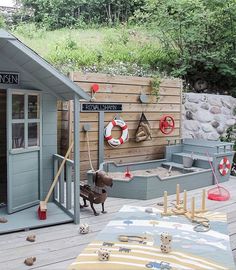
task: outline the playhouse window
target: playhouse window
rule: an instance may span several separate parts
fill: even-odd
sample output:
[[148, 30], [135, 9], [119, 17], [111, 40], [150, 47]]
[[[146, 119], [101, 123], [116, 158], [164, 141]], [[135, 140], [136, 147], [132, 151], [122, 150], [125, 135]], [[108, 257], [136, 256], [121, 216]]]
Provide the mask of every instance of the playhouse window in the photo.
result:
[[12, 148], [16, 148], [14, 149], [20, 148], [24, 148], [25, 144], [24, 133], [24, 124], [22, 123], [15, 123], [13, 124], [12, 125]]
[[39, 123], [29, 123], [28, 126], [28, 146], [30, 147], [35, 146], [39, 146]]
[[39, 117], [39, 96], [37, 95], [29, 95], [28, 98], [28, 118], [31, 119], [38, 119]]
[[24, 119], [24, 95], [20, 94], [13, 94], [12, 97], [12, 119]]
[[26, 149], [32, 147], [40, 147], [40, 98], [39, 94], [15, 93], [12, 96], [12, 126], [11, 124], [12, 130], [12, 149]]

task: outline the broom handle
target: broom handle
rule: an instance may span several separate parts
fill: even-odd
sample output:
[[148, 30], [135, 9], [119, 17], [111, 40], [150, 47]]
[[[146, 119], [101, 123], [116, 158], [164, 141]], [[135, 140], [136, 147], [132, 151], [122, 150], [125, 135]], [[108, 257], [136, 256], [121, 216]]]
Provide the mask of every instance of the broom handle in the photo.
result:
[[211, 169], [214, 176], [217, 187], [219, 186], [219, 183], [215, 173], [215, 171], [210, 160], [210, 158], [208, 152], [206, 153], [207, 155], [209, 164], [210, 164]]
[[45, 203], [47, 203], [50, 197], [57, 182], [59, 177], [66, 162], [68, 157], [69, 157], [69, 156], [74, 144], [73, 140], [71, 144], [69, 147], [69, 149], [68, 149], [66, 154], [61, 164], [55, 177], [51, 186], [47, 195], [45, 199]]

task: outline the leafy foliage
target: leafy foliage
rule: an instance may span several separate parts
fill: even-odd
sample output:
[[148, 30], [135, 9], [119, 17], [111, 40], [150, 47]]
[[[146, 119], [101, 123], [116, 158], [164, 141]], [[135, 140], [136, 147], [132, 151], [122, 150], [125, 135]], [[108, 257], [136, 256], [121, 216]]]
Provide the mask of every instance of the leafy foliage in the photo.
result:
[[[76, 29], [100, 28], [109, 26], [111, 31], [97, 46], [85, 46], [77, 42], [74, 37], [66, 36], [66, 41], [56, 37], [56, 43], [47, 55], [47, 59], [57, 66], [66, 66], [76, 68], [92, 68], [96, 65], [96, 69], [117, 66], [122, 62], [129, 69], [133, 64], [150, 73], [164, 73], [171, 76], [182, 77], [186, 83], [186, 89], [201, 91], [206, 89], [210, 92], [227, 92], [236, 97], [236, 0], [132, 0], [128, 1], [122, 0], [22, 0], [24, 8], [30, 8], [35, 29], [31, 29], [26, 35], [36, 38], [38, 34], [45, 35], [45, 30], [51, 30], [67, 28]], [[139, 31], [145, 27], [153, 36], [146, 35], [146, 43], [139, 39], [137, 32], [130, 27], [136, 28], [140, 25]], [[15, 31], [23, 30], [29, 26], [21, 25]], [[44, 30], [37, 31], [38, 26]], [[119, 30], [117, 35], [116, 28]]]
[[130, 16], [132, 16], [137, 8], [143, 4], [143, 0], [128, 0], [130, 1], [122, 0], [22, 0], [23, 6], [32, 9], [35, 15], [32, 17], [32, 21], [38, 24], [42, 24], [49, 29], [56, 29], [64, 27], [79, 26], [86, 27], [87, 24], [104, 24], [111, 25], [118, 24], [122, 22], [127, 22]]
[[236, 83], [236, 60], [235, 56], [236, 48], [236, 0], [167, 0], [163, 1], [147, 0], [143, 10], [137, 10], [135, 16], [135, 21], [151, 25], [159, 30], [160, 37], [162, 45], [172, 62], [172, 65], [167, 67], [171, 69], [171, 74], [175, 76], [183, 76], [193, 87], [195, 81], [200, 78], [208, 81], [208, 88], [217, 89], [232, 89], [234, 94]]
[[4, 17], [0, 15], [0, 28], [4, 28], [6, 25], [5, 26], [5, 21]]

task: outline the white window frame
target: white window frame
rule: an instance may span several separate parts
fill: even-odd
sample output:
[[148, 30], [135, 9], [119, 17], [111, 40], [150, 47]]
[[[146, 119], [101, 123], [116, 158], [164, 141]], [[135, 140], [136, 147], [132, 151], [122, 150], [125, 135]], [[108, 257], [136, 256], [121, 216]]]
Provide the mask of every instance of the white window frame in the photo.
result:
[[[42, 96], [40, 91], [24, 90], [8, 89], [9, 93], [9, 102], [8, 120], [9, 138], [9, 149], [11, 153], [19, 153], [31, 151], [40, 150], [41, 149], [42, 139]], [[22, 119], [12, 119], [12, 96], [14, 95], [24, 95], [24, 118]], [[12, 132], [13, 124], [18, 124], [16, 123], [23, 124], [24, 124], [24, 147], [20, 148], [13, 148], [13, 143]], [[29, 119], [28, 116], [28, 97], [33, 95], [37, 95], [38, 96], [39, 104], [39, 118], [35, 119]], [[38, 123], [39, 125], [39, 129], [38, 138], [39, 142], [37, 146], [28, 146], [28, 129], [29, 123]]]

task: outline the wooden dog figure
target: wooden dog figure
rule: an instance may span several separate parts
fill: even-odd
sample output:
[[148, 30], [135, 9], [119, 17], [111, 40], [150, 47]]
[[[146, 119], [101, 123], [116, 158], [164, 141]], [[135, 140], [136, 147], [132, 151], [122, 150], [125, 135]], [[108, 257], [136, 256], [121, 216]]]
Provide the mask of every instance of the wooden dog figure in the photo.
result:
[[80, 186], [80, 195], [83, 199], [84, 205], [80, 207], [87, 207], [86, 201], [89, 201], [95, 216], [100, 215], [96, 211], [93, 205], [94, 204], [102, 204], [102, 213], [106, 213], [104, 209], [104, 203], [107, 197], [107, 193], [105, 189], [103, 188], [106, 186], [112, 187], [113, 183], [113, 179], [110, 177], [108, 177], [104, 171], [98, 171], [94, 173], [93, 178], [94, 187], [90, 187], [89, 185]]

